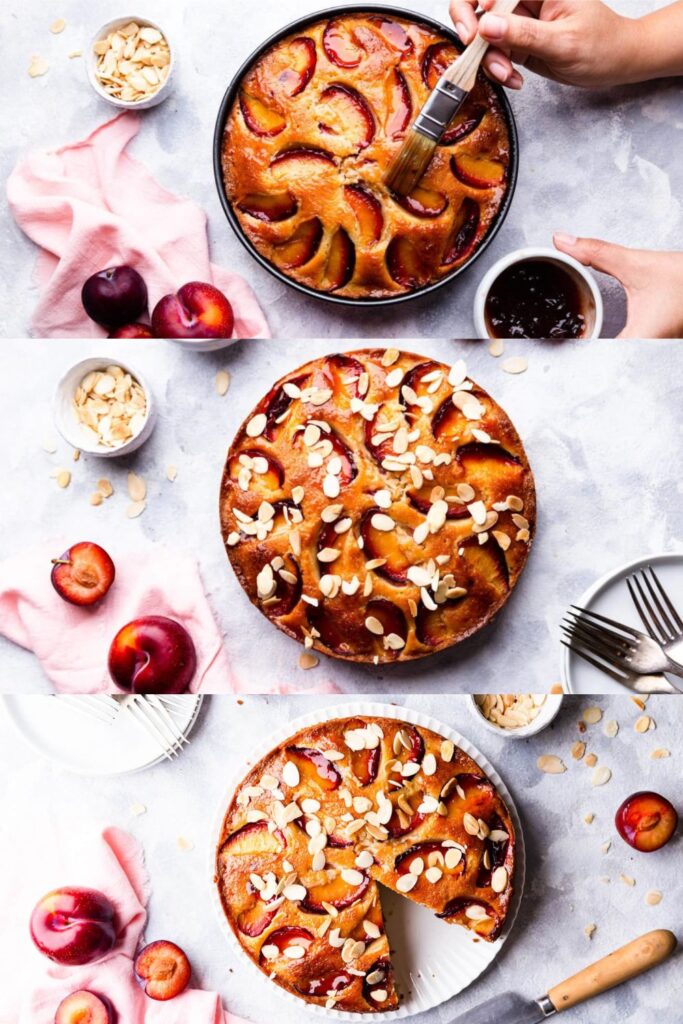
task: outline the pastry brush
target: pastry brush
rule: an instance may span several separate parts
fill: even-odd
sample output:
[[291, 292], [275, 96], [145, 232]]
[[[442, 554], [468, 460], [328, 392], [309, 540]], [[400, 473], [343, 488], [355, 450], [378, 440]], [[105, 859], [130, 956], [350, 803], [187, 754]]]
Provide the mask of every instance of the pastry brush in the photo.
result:
[[[402, 195], [408, 195], [416, 186], [423, 176], [446, 129], [474, 87], [479, 68], [489, 45], [478, 33], [474, 39], [442, 75], [414, 123], [400, 151], [385, 175], [385, 184], [392, 190]], [[504, 14], [512, 13], [520, 0], [498, 0], [491, 9], [491, 13]]]

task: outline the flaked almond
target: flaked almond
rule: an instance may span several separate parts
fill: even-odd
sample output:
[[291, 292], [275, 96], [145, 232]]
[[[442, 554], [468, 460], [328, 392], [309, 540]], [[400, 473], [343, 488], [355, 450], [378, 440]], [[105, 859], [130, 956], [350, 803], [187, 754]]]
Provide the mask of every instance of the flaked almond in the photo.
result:
[[221, 397], [226, 395], [229, 389], [230, 383], [230, 375], [227, 370], [221, 369], [216, 373], [215, 380], [215, 388], [217, 395], [221, 396]]
[[126, 511], [126, 514], [129, 519], [133, 519], [139, 517], [145, 510], [147, 506], [147, 502], [143, 500], [129, 504]]
[[526, 358], [517, 356], [519, 357], [510, 357], [506, 359], [501, 363], [501, 367], [506, 373], [513, 374], [519, 374], [525, 372], [528, 367], [528, 362]]
[[611, 770], [604, 766], [595, 769], [592, 775], [591, 780], [592, 786], [596, 787], [604, 785], [609, 782], [612, 776]]
[[129, 471], [127, 481], [128, 493], [132, 502], [141, 502], [146, 498], [147, 492], [147, 488], [146, 483], [142, 477]]
[[537, 759], [537, 767], [543, 772], [549, 774], [560, 774], [566, 772], [566, 767], [561, 758], [555, 755], [543, 755]]
[[603, 715], [602, 710], [596, 706], [591, 706], [584, 709], [582, 715], [582, 720], [589, 725], [597, 724], [602, 719]]

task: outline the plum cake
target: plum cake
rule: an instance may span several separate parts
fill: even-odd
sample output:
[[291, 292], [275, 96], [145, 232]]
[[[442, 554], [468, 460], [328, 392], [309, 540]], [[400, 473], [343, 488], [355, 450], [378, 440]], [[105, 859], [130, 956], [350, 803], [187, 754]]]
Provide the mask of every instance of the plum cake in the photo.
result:
[[279, 628], [308, 647], [348, 660], [378, 664], [422, 657], [457, 643], [486, 625], [507, 600], [526, 562], [536, 520], [533, 475], [517, 432], [502, 408], [468, 376], [462, 360], [452, 367], [410, 353], [379, 349], [324, 356], [301, 367], [277, 382], [241, 426], [228, 454], [221, 485], [220, 515], [223, 537], [233, 569], [251, 601]]
[[468, 260], [489, 233], [503, 204], [510, 178], [511, 141], [507, 115], [493, 86], [483, 75], [445, 135], [420, 185], [406, 198], [389, 191], [382, 180], [415, 118], [443, 71], [460, 53], [451, 36], [408, 17], [353, 13], [319, 21], [275, 44], [259, 57], [243, 77], [226, 120], [221, 150], [224, 191], [244, 234], [257, 252], [284, 275], [315, 291], [356, 299], [381, 299], [409, 293], [442, 279]]
[[485, 773], [462, 749], [428, 729], [390, 718], [335, 719], [300, 731], [256, 764], [238, 787], [223, 822], [216, 858], [216, 882], [226, 918], [246, 954], [278, 985], [312, 1003], [360, 1013], [395, 1009], [398, 1004], [377, 882], [430, 909], [445, 922], [469, 928], [474, 937], [491, 942], [499, 937], [509, 911], [514, 882], [515, 832], [508, 808]]

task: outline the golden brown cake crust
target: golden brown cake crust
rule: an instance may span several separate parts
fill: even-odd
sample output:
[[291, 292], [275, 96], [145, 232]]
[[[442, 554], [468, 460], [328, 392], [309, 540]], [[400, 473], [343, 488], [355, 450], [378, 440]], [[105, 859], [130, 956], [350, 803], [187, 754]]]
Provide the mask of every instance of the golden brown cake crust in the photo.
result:
[[339, 718], [300, 730], [256, 764], [240, 784], [225, 815], [216, 856], [216, 881], [225, 916], [244, 950], [276, 983], [308, 1001], [358, 1013], [394, 1009], [398, 1004], [377, 887], [380, 883], [429, 908], [448, 923], [463, 925], [488, 942], [499, 936], [509, 912], [514, 883], [516, 836], [509, 810], [482, 769], [464, 751], [431, 730], [388, 718]]
[[222, 163], [225, 192], [245, 235], [264, 258], [292, 279], [314, 290], [352, 299], [380, 299], [408, 293], [442, 278], [467, 260], [490, 232], [509, 186], [510, 134], [500, 100], [483, 74], [457, 117], [408, 206], [388, 191], [382, 180], [416, 116], [442, 72], [458, 53], [449, 36], [408, 17], [349, 14], [309, 25], [273, 46], [246, 72], [224, 126]]
[[525, 564], [534, 529], [536, 508], [533, 478], [522, 443], [507, 415], [481, 387], [468, 379], [462, 362], [453, 367], [410, 353], [376, 349], [318, 358], [280, 379], [241, 426], [228, 454], [220, 494], [221, 528], [231, 564], [251, 601], [287, 635], [336, 657], [377, 664], [419, 658], [456, 644], [486, 625], [507, 600]]

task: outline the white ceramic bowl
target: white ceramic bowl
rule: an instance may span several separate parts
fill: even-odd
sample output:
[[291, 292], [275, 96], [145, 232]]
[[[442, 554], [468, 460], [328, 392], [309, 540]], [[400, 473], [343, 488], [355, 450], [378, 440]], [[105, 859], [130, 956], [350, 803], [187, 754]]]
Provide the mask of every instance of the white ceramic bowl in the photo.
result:
[[[89, 44], [89, 48], [86, 55], [86, 64], [88, 79], [93, 89], [99, 97], [118, 109], [129, 110], [140, 110], [149, 109], [156, 106], [169, 96], [171, 92], [176, 63], [174, 47], [167, 33], [160, 25], [146, 18], [131, 15], [126, 17], [119, 17], [103, 25], [95, 34]], [[142, 27], [150, 27], [158, 30], [164, 37], [169, 46], [170, 54], [170, 62], [169, 73], [164, 83], [150, 96], [146, 99], [138, 101], [127, 101], [112, 96], [102, 85], [96, 76], [97, 58], [93, 48], [95, 43], [105, 38], [112, 32], [132, 22]]]
[[[60, 434], [71, 446], [89, 454], [109, 458], [129, 454], [139, 448], [151, 435], [156, 417], [156, 407], [150, 387], [144, 377], [129, 364], [117, 358], [104, 356], [88, 358], [80, 361], [67, 370], [58, 383], [54, 401], [54, 414], [56, 426]], [[140, 384], [145, 394], [147, 402], [146, 416], [143, 427], [134, 437], [114, 448], [99, 444], [94, 444], [88, 432], [79, 421], [75, 413], [73, 401], [76, 390], [85, 376], [93, 370], [102, 370], [111, 365], [118, 365]]]
[[502, 272], [512, 265], [526, 261], [540, 259], [558, 264], [572, 275], [584, 300], [585, 305], [586, 327], [582, 337], [587, 340], [598, 338], [602, 330], [604, 313], [602, 298], [594, 277], [583, 265], [573, 258], [553, 248], [531, 247], [514, 251], [496, 262], [483, 277], [475, 294], [474, 305], [474, 321], [477, 336], [481, 338], [493, 338], [487, 326], [485, 312], [486, 301], [493, 285]]
[[217, 351], [232, 345], [238, 340], [237, 338], [221, 339], [179, 339], [173, 338], [168, 340], [182, 348], [197, 352], [210, 352]]
[[468, 705], [471, 712], [481, 725], [490, 732], [508, 739], [526, 739], [541, 732], [553, 721], [558, 714], [564, 698], [564, 694], [547, 694], [546, 699], [537, 716], [530, 724], [513, 729], [505, 729], [487, 719], [482, 712], [475, 699], [471, 693], [468, 697]]

